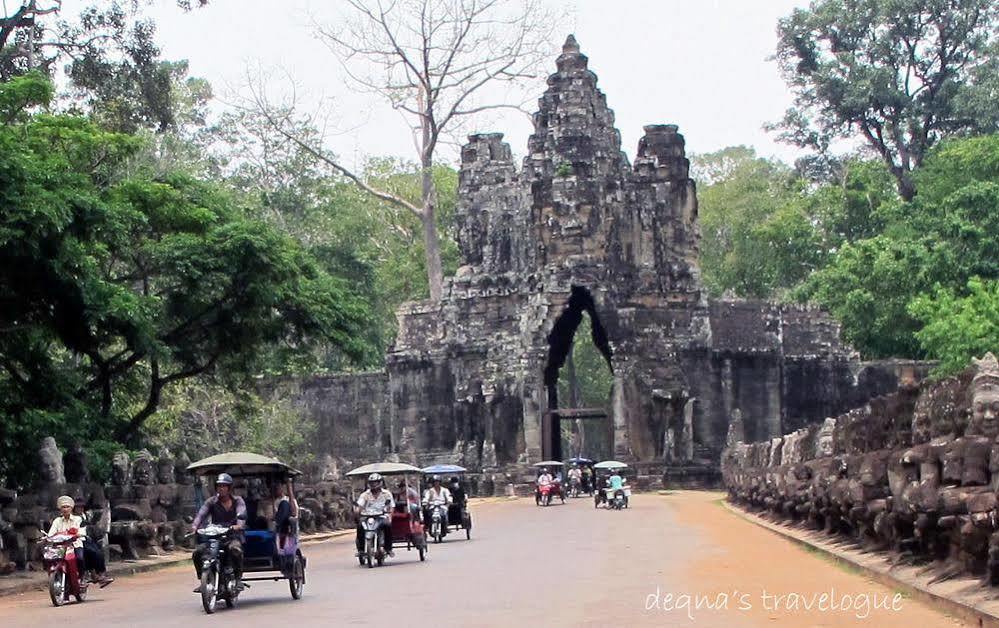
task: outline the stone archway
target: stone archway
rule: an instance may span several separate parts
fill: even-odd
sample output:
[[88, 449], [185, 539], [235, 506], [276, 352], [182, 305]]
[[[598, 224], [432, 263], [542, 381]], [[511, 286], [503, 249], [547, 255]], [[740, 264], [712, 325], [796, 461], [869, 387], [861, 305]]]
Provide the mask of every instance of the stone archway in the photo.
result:
[[574, 337], [585, 315], [589, 317], [591, 330], [591, 340], [604, 358], [608, 368], [613, 375], [612, 353], [605, 328], [596, 310], [595, 300], [589, 290], [581, 286], [573, 285], [567, 305], [555, 322], [547, 338], [548, 346], [548, 354], [544, 370], [543, 381], [547, 398], [547, 411], [543, 416], [542, 439], [542, 456], [547, 459], [561, 460], [563, 456], [559, 415], [555, 411], [565, 406], [559, 402], [558, 384], [560, 371], [565, 364], [573, 344]]

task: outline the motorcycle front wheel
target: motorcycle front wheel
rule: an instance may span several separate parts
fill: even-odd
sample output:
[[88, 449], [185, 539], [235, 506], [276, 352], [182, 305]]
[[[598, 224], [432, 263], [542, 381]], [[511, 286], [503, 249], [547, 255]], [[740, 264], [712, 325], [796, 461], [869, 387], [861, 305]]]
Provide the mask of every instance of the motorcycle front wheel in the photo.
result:
[[204, 610], [208, 614], [214, 613], [216, 605], [219, 580], [218, 573], [214, 566], [203, 571], [201, 581], [201, 598]]
[[49, 591], [51, 600], [54, 606], [58, 607], [63, 605], [66, 601], [65, 593], [66, 581], [66, 575], [64, 571], [55, 571], [49, 574]]

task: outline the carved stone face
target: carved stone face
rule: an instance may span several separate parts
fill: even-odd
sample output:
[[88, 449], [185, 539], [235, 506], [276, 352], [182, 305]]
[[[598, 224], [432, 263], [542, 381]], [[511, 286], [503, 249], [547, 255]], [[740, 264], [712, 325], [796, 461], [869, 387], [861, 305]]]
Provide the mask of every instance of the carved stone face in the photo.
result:
[[55, 442], [54, 437], [45, 437], [38, 451], [40, 464], [39, 470], [40, 476], [45, 483], [65, 483], [65, 479], [62, 455]]
[[175, 462], [170, 453], [165, 451], [161, 454], [157, 464], [157, 478], [159, 483], [164, 484], [173, 484], [175, 481]]
[[116, 486], [124, 486], [128, 484], [130, 479], [130, 464], [128, 454], [124, 452], [119, 452], [113, 457], [112, 466], [112, 483]]
[[142, 451], [137, 455], [133, 465], [132, 474], [133, 472], [133, 483], [139, 485], [149, 485], [153, 484], [153, 464], [151, 455], [147, 451]]
[[999, 435], [999, 381], [987, 380], [977, 384], [974, 390], [972, 402], [972, 416], [968, 429], [969, 433], [974, 429], [983, 436], [994, 439]]
[[820, 457], [831, 456], [834, 452], [834, 437], [836, 425], [836, 420], [832, 418], [827, 418], [824, 422], [818, 433], [816, 441], [816, 457]]

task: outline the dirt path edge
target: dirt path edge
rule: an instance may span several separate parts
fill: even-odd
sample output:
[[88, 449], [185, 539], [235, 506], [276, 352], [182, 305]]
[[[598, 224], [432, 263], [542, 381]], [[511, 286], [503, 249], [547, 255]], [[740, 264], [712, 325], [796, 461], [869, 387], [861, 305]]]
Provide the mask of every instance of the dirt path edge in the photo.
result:
[[888, 571], [888, 567], [881, 569], [865, 564], [842, 552], [814, 543], [798, 530], [774, 523], [732, 504], [727, 500], [721, 500], [721, 504], [731, 512], [754, 524], [769, 530], [798, 545], [821, 554], [826, 558], [836, 563], [861, 572], [867, 577], [884, 586], [901, 591], [908, 596], [936, 607], [970, 625], [985, 628], [999, 628], [999, 615], [978, 607], [930, 590], [920, 582], [910, 582], [897, 578]]

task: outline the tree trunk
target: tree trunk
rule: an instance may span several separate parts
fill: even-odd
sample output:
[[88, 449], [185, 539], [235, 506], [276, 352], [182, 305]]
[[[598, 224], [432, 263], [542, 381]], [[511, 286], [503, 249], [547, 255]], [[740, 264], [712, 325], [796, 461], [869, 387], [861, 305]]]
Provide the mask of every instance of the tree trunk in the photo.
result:
[[[569, 404], [571, 408], [577, 408], [581, 407], [581, 397], [578, 379], [575, 367], [574, 358], [574, 346], [570, 346], [566, 362], [566, 374], [568, 382], [569, 396]], [[583, 423], [579, 418], [574, 421], [574, 431], [576, 435], [574, 456], [581, 456], [581, 453], [585, 447], [585, 435]]]
[[433, 178], [433, 164], [431, 159], [424, 157], [421, 171], [423, 209], [422, 220], [424, 229], [425, 251], [425, 258], [427, 269], [430, 299], [436, 302], [440, 301], [442, 294], [443, 272], [441, 258], [440, 242], [436, 222], [436, 211], [437, 197], [436, 188]]
[[904, 169], [897, 167], [892, 167], [891, 170], [896, 179], [897, 185], [897, 190], [901, 198], [907, 202], [912, 200], [916, 194], [916, 189], [911, 177], [911, 173]]

